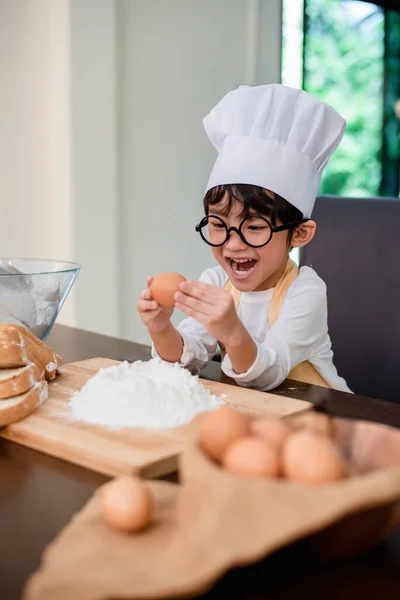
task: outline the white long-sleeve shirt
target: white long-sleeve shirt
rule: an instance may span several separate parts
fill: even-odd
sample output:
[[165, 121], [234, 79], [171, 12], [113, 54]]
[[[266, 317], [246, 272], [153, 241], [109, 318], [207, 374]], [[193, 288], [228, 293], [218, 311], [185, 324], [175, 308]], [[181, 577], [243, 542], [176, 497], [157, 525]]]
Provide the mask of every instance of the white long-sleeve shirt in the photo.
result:
[[[268, 327], [268, 313], [274, 289], [256, 292], [241, 292], [238, 310], [238, 316], [256, 343], [258, 350], [256, 359], [247, 371], [239, 374], [234, 371], [227, 353], [221, 365], [224, 373], [233, 379], [240, 385], [266, 391], [275, 388], [287, 378], [291, 370], [300, 362], [309, 361], [332, 388], [341, 391], [350, 392], [345, 380], [339, 376], [333, 362], [333, 355], [330, 338], [328, 332], [326, 286], [322, 279], [310, 267], [302, 267], [297, 277], [288, 290], [278, 318], [272, 328]], [[216, 351], [218, 341], [207, 332], [204, 326], [193, 318], [186, 318], [176, 327], [184, 340], [184, 347], [180, 362], [183, 367], [193, 366], [201, 369], [209, 362]], [[200, 277], [200, 281], [222, 288], [226, 284], [228, 277], [221, 266], [205, 270]], [[158, 356], [153, 344], [152, 357]]]

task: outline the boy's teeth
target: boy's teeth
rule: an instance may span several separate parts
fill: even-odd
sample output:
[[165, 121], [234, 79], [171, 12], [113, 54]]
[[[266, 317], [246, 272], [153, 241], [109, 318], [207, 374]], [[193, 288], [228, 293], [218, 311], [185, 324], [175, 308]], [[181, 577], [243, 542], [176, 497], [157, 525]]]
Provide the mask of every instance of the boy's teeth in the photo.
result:
[[256, 261], [253, 259], [231, 259], [231, 265], [233, 272], [237, 275], [242, 277], [251, 273], [254, 269]]

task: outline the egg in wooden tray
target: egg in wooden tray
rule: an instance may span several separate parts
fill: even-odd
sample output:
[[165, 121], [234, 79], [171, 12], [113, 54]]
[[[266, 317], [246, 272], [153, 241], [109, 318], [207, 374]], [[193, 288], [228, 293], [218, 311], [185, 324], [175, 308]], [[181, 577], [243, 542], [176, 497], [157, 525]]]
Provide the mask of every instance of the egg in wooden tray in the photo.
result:
[[223, 407], [205, 414], [199, 434], [199, 445], [212, 460], [231, 473], [244, 476], [277, 477], [307, 484], [320, 485], [340, 480], [348, 476], [349, 470], [345, 458], [334, 441], [329, 416], [318, 414], [306, 421], [307, 425], [300, 426], [300, 420], [295, 427], [281, 420], [272, 418], [255, 419], [250, 425], [245, 417], [231, 407]]

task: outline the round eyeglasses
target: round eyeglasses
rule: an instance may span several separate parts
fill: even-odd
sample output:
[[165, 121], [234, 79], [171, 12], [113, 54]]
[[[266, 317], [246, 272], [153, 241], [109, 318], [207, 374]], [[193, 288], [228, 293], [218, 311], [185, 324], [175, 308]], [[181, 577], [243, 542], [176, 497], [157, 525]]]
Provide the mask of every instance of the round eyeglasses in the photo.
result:
[[269, 243], [274, 233], [287, 230], [297, 226], [309, 220], [303, 219], [279, 226], [273, 227], [269, 221], [265, 218], [260, 216], [251, 216], [244, 218], [238, 228], [234, 227], [228, 227], [222, 218], [216, 215], [211, 214], [204, 217], [196, 227], [195, 230], [200, 233], [203, 240], [210, 246], [217, 247], [224, 245], [228, 240], [232, 231], [236, 232], [244, 243], [249, 246], [255, 248], [263, 247]]

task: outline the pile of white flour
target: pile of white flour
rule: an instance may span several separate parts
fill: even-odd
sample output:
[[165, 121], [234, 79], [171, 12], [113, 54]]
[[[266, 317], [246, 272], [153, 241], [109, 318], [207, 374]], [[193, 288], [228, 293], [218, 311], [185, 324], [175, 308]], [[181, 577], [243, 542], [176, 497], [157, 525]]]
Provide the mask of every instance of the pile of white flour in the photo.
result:
[[154, 429], [170, 428], [188, 423], [196, 414], [216, 408], [224, 404], [223, 399], [211, 394], [189, 371], [176, 364], [165, 363], [157, 358], [146, 361], [137, 361], [131, 364], [127, 362], [108, 368], [102, 369], [86, 383], [84, 387], [71, 397], [70, 406], [73, 419], [91, 424], [101, 425], [111, 429], [118, 429], [124, 427], [140, 427]]

